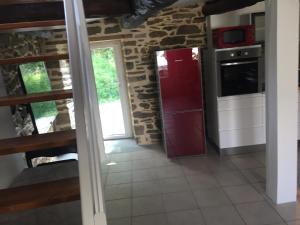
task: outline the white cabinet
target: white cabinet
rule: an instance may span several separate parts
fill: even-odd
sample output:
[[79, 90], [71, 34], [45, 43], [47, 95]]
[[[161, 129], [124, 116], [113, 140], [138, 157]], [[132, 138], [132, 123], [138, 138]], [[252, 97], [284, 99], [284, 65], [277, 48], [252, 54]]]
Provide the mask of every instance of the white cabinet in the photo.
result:
[[227, 148], [231, 148], [244, 146], [264, 144], [266, 140], [265, 123], [265, 94], [251, 94], [249, 95], [236, 96], [224, 97], [218, 98], [217, 103], [218, 107], [218, 115], [219, 147], [220, 149]]

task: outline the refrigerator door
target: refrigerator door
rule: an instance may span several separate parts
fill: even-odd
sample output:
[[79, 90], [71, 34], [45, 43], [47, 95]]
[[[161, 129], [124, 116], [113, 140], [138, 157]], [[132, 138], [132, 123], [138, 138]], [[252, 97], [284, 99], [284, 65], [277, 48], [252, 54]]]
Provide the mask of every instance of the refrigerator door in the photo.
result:
[[192, 111], [179, 113], [169, 114], [165, 115], [163, 120], [164, 126], [164, 133], [166, 149], [168, 157], [174, 157], [192, 155], [198, 155], [206, 153], [205, 142], [204, 128], [203, 119], [203, 110], [193, 110]]
[[198, 48], [191, 48], [189, 49], [180, 49], [165, 51], [161, 51], [157, 52], [157, 56], [158, 74], [159, 78], [161, 99], [162, 109], [165, 114], [181, 111], [187, 110], [202, 109], [202, 101], [201, 82], [199, 58], [200, 56]]

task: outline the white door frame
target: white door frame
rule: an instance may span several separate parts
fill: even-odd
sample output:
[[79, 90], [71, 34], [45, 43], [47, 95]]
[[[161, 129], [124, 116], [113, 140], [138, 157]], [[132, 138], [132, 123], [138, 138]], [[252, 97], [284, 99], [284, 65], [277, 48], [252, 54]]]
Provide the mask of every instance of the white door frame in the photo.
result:
[[105, 138], [105, 140], [111, 140], [116, 139], [129, 138], [133, 137], [132, 127], [132, 123], [130, 114], [130, 110], [128, 94], [127, 81], [126, 83], [124, 64], [122, 54], [121, 42], [119, 41], [103, 41], [101, 42], [91, 42], [91, 48], [92, 50], [98, 48], [113, 48], [115, 54], [114, 55], [116, 66], [117, 74], [119, 82], [119, 91], [122, 108], [122, 112], [124, 121], [125, 134], [123, 135], [118, 136], [118, 135], [111, 137]]
[[75, 112], [76, 128], [76, 137], [79, 162], [79, 173], [81, 200], [82, 222], [83, 225], [107, 225], [105, 206], [105, 201], [103, 195], [103, 190], [101, 170], [101, 162], [105, 157], [104, 144], [102, 136], [101, 124], [97, 97], [97, 93], [94, 76], [87, 30], [82, 0], [64, 0], [64, 4], [66, 24], [68, 40], [68, 47], [70, 58], [70, 70], [72, 75], [73, 89], [73, 95]]

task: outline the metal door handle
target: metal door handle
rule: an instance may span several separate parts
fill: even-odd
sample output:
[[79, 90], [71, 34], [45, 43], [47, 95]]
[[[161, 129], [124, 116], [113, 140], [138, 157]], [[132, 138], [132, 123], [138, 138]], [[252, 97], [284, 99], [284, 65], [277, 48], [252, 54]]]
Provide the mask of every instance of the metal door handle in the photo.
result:
[[250, 61], [238, 62], [226, 63], [222, 63], [221, 66], [229, 66], [242, 65], [247, 64], [258, 63], [258, 61], [256, 60], [252, 60], [254, 61]]

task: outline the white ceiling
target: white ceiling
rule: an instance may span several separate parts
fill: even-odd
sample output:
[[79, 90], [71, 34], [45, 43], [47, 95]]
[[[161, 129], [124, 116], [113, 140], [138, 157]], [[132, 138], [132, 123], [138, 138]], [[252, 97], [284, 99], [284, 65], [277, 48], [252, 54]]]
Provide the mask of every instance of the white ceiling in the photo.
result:
[[178, 6], [182, 6], [191, 5], [197, 3], [202, 3], [208, 1], [206, 0], [178, 0], [174, 5]]

